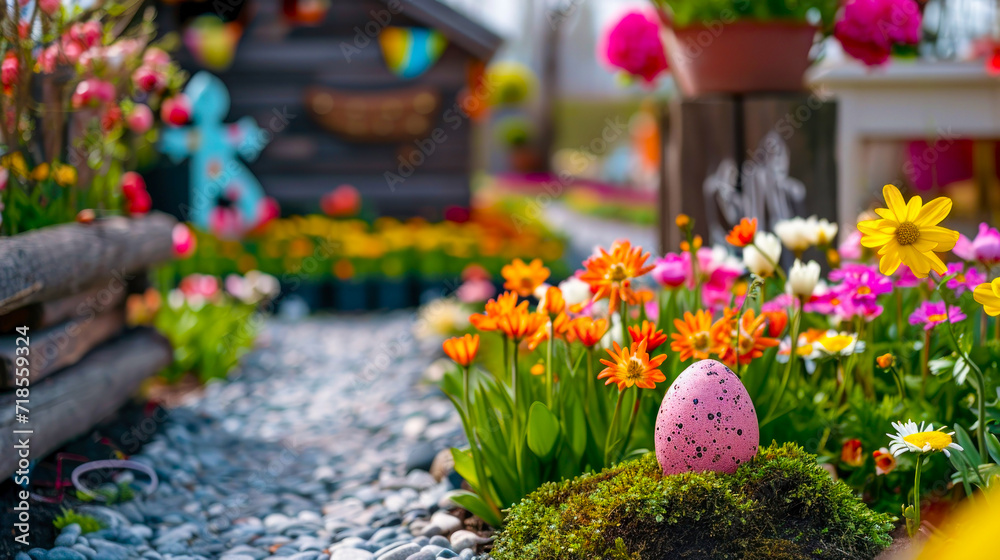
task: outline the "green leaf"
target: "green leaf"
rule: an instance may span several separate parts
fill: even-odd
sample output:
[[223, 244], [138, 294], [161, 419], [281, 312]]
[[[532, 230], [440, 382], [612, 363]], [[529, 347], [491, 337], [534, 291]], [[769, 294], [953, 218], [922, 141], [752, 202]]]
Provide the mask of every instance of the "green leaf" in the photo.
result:
[[995, 434], [989, 433], [986, 436], [986, 446], [989, 454], [993, 461], [994, 462], [1000, 464], [1000, 442]]
[[527, 444], [530, 450], [543, 461], [550, 459], [554, 451], [559, 438], [560, 429], [558, 420], [555, 416], [543, 403], [536, 401], [532, 405], [529, 411], [527, 438]]
[[960, 425], [956, 424], [952, 427], [956, 433], [956, 438], [958, 443], [963, 449], [969, 458], [976, 457], [976, 460], [972, 462], [972, 467], [975, 468], [980, 463], [979, 459], [979, 455], [976, 451], [976, 447], [968, 433]]
[[469, 483], [472, 487], [479, 488], [478, 480], [476, 475], [475, 466], [471, 453], [452, 447], [451, 451], [455, 464], [455, 469], [458, 474]]
[[486, 503], [481, 497], [475, 494], [464, 491], [456, 491], [448, 496], [452, 501], [480, 518], [490, 525], [495, 528], [500, 528], [502, 524], [502, 520], [497, 515]]
[[571, 406], [567, 407], [568, 415], [563, 421], [562, 427], [570, 448], [577, 459], [581, 458], [586, 450], [587, 438], [587, 425], [582, 406], [573, 402]]

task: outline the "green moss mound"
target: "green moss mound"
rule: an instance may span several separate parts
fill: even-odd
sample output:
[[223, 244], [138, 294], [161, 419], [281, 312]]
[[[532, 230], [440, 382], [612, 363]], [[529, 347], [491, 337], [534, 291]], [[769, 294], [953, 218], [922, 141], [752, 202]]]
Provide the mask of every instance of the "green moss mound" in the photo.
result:
[[758, 560], [833, 559], [871, 559], [891, 543], [892, 517], [872, 511], [853, 495], [846, 485], [833, 481], [812, 455], [793, 444], [762, 448], [755, 459], [742, 466], [735, 474], [688, 473], [664, 477], [654, 454], [601, 472], [558, 483], [547, 483], [512, 508], [491, 556], [496, 560], [596, 560], [735, 559]]

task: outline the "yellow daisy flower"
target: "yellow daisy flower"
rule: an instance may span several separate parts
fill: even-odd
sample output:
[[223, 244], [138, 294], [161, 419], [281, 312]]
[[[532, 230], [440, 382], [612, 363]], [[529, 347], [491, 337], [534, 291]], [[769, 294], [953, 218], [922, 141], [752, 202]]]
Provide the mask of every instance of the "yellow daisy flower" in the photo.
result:
[[986, 313], [990, 316], [996, 316], [1000, 315], [1000, 277], [991, 282], [979, 284], [974, 291], [974, 297], [975, 301], [983, 305]]
[[863, 234], [861, 243], [864, 247], [875, 249], [880, 257], [880, 271], [887, 276], [896, 271], [901, 263], [907, 265], [917, 277], [925, 278], [931, 270], [944, 275], [947, 267], [935, 253], [952, 250], [959, 237], [958, 232], [936, 225], [948, 216], [953, 203], [948, 197], [939, 197], [923, 205], [921, 196], [915, 196], [905, 203], [899, 190], [894, 185], [885, 185], [883, 192], [888, 208], [874, 209], [881, 219], [863, 221], [858, 224], [859, 231]]

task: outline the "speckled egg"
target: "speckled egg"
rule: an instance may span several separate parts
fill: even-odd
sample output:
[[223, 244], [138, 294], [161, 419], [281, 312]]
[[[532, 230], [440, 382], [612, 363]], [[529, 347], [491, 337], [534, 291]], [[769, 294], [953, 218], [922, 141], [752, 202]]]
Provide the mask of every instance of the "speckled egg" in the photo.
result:
[[759, 428], [755, 408], [746, 389], [737, 376], [726, 365], [714, 360], [702, 360], [687, 367], [668, 389], [658, 413], [655, 431], [655, 449], [659, 463], [666, 475], [687, 472], [714, 471], [732, 473], [741, 465], [755, 456], [759, 442]]

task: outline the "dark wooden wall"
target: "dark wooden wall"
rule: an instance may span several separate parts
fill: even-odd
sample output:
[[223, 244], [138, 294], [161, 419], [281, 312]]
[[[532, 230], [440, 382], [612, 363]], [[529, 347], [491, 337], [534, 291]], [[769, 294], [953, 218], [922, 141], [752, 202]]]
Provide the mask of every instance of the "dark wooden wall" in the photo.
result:
[[[798, 94], [760, 94], [737, 96], [710, 96], [687, 100], [676, 100], [671, 104], [666, 154], [667, 177], [661, 195], [660, 243], [665, 250], [676, 250], [681, 237], [673, 220], [678, 213], [686, 213], [695, 219], [697, 233], [703, 235], [707, 243], [723, 243], [724, 232], [733, 225], [722, 208], [728, 201], [733, 217], [751, 216], [760, 219], [760, 228], [770, 231], [774, 221], [788, 216], [775, 215], [774, 209], [779, 208], [798, 216], [814, 215], [837, 221], [835, 149], [836, 106], [806, 93]], [[790, 195], [792, 185], [800, 187], [803, 196], [800, 200]], [[765, 142], [767, 138], [780, 141], [778, 146]], [[717, 194], [721, 184], [726, 202]], [[787, 160], [787, 170], [781, 169]]]
[[[465, 86], [471, 54], [450, 43], [441, 57], [426, 73], [412, 80], [402, 80], [387, 70], [377, 38], [364, 31], [381, 27], [371, 14], [389, 15], [387, 4], [373, 0], [334, 0], [325, 20], [316, 26], [292, 25], [283, 18], [281, 0], [247, 0], [247, 26], [231, 68], [218, 74], [229, 88], [232, 102], [229, 120], [252, 115], [260, 127], [273, 132], [273, 139], [250, 168], [256, 174], [268, 195], [276, 197], [285, 213], [318, 212], [320, 196], [343, 183], [354, 185], [361, 191], [364, 203], [381, 215], [440, 217], [445, 206], [468, 206], [471, 165], [472, 124], [464, 117], [444, 120], [449, 109], [453, 116], [458, 93]], [[431, 87], [440, 94], [442, 109], [435, 126], [443, 129], [445, 141], [433, 142], [434, 150], [394, 191], [388, 184], [385, 173], [398, 173], [401, 155], [405, 157], [415, 149], [414, 143], [355, 143], [326, 130], [312, 120], [304, 104], [304, 89], [313, 86], [365, 93], [420, 86]], [[388, 26], [423, 26], [402, 13], [392, 14]], [[192, 72], [200, 70], [187, 52], [178, 54], [183, 65]], [[182, 17], [171, 6], [164, 6], [160, 18], [173, 18], [175, 22]]]

